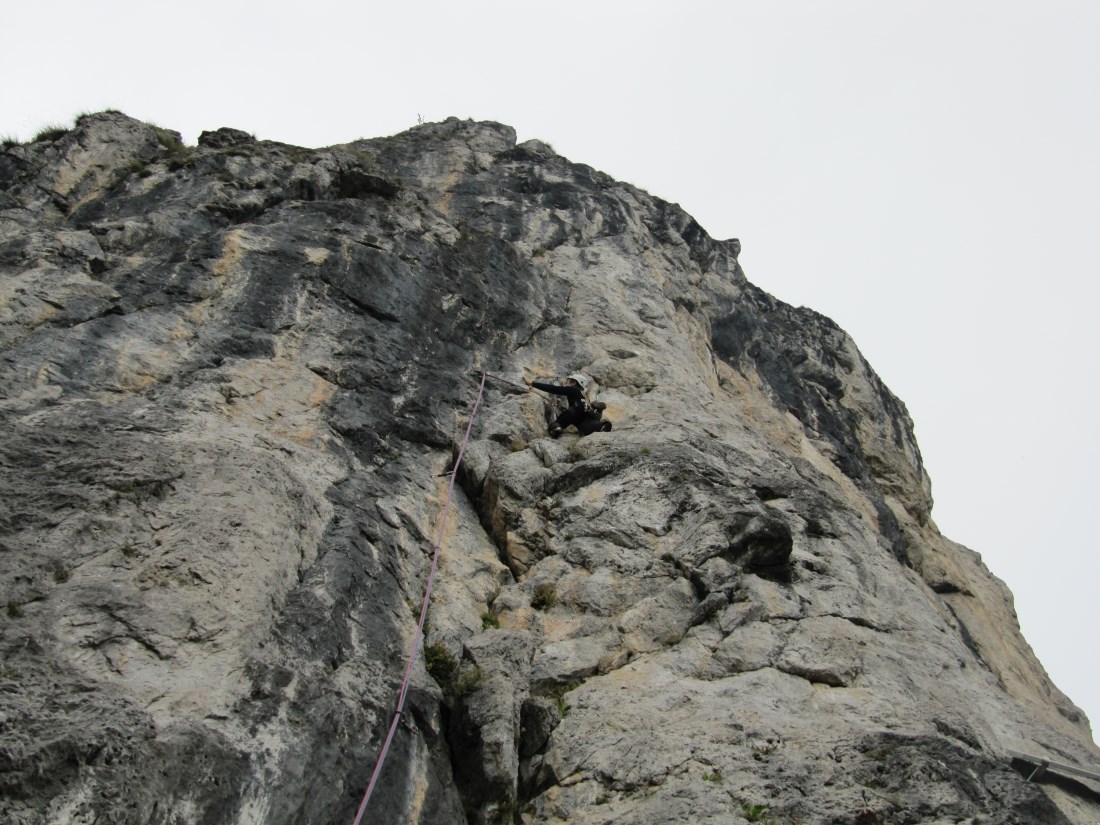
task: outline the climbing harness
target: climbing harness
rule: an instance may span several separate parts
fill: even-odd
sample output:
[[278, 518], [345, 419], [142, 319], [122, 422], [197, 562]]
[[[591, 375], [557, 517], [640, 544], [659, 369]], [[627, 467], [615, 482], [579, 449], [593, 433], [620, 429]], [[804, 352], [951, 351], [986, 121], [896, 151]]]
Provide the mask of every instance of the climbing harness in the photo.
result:
[[484, 390], [487, 373], [481, 373], [481, 380], [464, 437], [452, 469], [438, 535], [434, 546], [431, 564], [418, 622], [404, 674], [393, 719], [365, 793], [352, 825], [359, 825], [381, 772], [382, 767], [399, 724], [403, 722], [405, 713], [404, 708], [410, 684], [412, 671], [419, 648], [437, 569], [454, 487], [460, 465], [468, 444], [473, 425]]

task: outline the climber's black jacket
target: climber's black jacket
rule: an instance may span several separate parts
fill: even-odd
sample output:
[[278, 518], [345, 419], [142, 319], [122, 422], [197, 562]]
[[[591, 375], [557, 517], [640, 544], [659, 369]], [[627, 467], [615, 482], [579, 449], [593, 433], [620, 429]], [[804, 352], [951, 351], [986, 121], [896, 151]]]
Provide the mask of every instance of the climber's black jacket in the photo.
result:
[[532, 382], [530, 386], [537, 389], [554, 394], [565, 396], [568, 400], [570, 409], [574, 409], [580, 412], [586, 412], [586, 399], [580, 387], [572, 383], [566, 386], [561, 386], [548, 384], [541, 382]]
[[566, 397], [568, 401], [568, 408], [559, 415], [551, 426], [550, 433], [554, 438], [558, 437], [565, 428], [571, 425], [576, 426], [582, 435], [587, 435], [597, 431], [611, 431], [611, 422], [602, 421], [602, 405], [593, 406], [589, 403], [580, 387], [572, 383], [566, 386], [559, 386], [533, 381], [529, 386], [549, 393]]

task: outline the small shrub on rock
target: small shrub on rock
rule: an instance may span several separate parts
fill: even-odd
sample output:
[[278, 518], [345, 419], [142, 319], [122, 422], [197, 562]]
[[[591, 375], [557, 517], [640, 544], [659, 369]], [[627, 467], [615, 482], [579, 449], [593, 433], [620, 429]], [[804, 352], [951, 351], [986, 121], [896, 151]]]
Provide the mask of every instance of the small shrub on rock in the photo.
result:
[[476, 691], [481, 687], [483, 680], [483, 676], [479, 668], [474, 666], [460, 671], [457, 677], [454, 681], [453, 692], [456, 696], [466, 696]]
[[550, 609], [557, 604], [557, 598], [556, 593], [552, 585], [548, 584], [542, 584], [537, 587], [532, 595], [531, 604], [532, 608], [542, 611]]
[[455, 657], [447, 650], [446, 646], [440, 643], [434, 643], [424, 647], [425, 666], [432, 678], [442, 687], [447, 688], [458, 667], [458, 663]]
[[764, 805], [745, 803], [741, 803], [742, 815], [750, 822], [768, 822], [765, 817], [769, 809]]
[[50, 142], [54, 141], [66, 135], [71, 130], [63, 125], [52, 124], [44, 127], [38, 130], [30, 142], [34, 144], [45, 141]]

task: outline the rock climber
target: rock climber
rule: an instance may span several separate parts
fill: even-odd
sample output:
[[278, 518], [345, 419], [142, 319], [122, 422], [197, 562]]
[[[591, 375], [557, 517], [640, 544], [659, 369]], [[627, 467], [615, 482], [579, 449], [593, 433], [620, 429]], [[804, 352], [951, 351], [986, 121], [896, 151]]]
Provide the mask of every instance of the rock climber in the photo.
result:
[[591, 403], [586, 392], [590, 383], [588, 377], [578, 372], [568, 376], [566, 385], [562, 386], [531, 380], [524, 376], [524, 382], [530, 388], [565, 397], [569, 404], [550, 426], [549, 433], [553, 438], [559, 437], [565, 428], [572, 425], [584, 436], [598, 431], [608, 432], [613, 428], [611, 422], [601, 420], [605, 405], [601, 402]]

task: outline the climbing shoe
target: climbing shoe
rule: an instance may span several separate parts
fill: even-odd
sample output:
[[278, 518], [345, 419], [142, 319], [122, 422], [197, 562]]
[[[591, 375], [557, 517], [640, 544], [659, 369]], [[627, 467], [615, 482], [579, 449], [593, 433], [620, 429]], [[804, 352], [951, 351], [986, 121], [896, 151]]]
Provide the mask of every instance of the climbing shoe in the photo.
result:
[[609, 432], [612, 428], [612, 423], [609, 421], [603, 421], [601, 424], [600, 430], [604, 432]]

